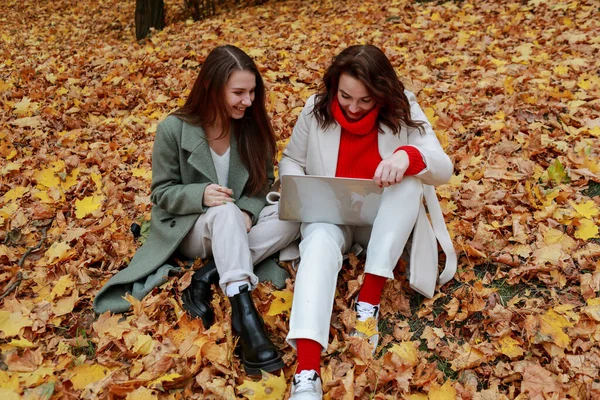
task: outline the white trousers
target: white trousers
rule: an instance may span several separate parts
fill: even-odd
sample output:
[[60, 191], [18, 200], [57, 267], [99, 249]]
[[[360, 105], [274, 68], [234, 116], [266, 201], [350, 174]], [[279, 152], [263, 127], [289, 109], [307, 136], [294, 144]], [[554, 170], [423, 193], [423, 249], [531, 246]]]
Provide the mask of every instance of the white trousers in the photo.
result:
[[277, 204], [264, 207], [258, 217], [257, 223], [247, 233], [243, 212], [233, 203], [208, 208], [206, 213], [200, 215], [194, 226], [181, 243], [178, 250], [184, 256], [193, 259], [197, 257], [202, 258], [213, 256], [220, 278], [219, 284], [224, 291], [228, 282], [249, 279], [252, 290], [258, 282], [258, 278], [253, 272], [253, 266], [286, 246], [298, 237], [299, 231], [299, 223], [279, 220]]
[[417, 219], [422, 190], [421, 180], [414, 177], [405, 177], [402, 182], [384, 189], [379, 209], [372, 227], [358, 227], [319, 223], [303, 223], [301, 227], [300, 261], [294, 287], [294, 294], [290, 320], [290, 329], [286, 340], [296, 349], [296, 338], [311, 339], [321, 344], [323, 352], [328, 347], [329, 329], [338, 275], [343, 261], [343, 253], [347, 252], [354, 242], [367, 246], [365, 272], [393, 279], [393, 271], [401, 255]]

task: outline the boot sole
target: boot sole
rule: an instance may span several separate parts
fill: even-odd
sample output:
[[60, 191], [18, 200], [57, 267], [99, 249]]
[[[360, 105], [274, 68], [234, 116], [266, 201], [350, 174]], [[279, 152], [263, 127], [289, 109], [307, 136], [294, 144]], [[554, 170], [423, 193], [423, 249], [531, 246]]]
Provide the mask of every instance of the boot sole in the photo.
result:
[[283, 361], [280, 357], [263, 363], [258, 364], [254, 363], [248, 363], [242, 356], [242, 363], [248, 376], [260, 376], [262, 375], [261, 371], [274, 372], [284, 368], [285, 365]]

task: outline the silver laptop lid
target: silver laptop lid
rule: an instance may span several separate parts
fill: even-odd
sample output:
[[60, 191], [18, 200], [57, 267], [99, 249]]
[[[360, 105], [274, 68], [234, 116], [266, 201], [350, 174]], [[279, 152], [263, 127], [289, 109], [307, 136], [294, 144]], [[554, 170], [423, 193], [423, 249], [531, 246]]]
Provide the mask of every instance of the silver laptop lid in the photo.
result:
[[372, 225], [377, 214], [383, 189], [377, 186], [373, 180], [299, 175], [286, 175], [281, 178], [281, 198], [279, 202], [279, 219], [306, 222], [324, 222], [336, 224], [361, 226]]

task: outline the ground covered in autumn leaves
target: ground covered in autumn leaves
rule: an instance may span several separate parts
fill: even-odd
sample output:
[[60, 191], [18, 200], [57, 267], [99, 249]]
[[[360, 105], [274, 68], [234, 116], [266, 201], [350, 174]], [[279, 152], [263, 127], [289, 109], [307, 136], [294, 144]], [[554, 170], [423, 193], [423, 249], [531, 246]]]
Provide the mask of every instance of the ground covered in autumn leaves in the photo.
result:
[[284, 343], [293, 284], [280, 291], [261, 283], [254, 296], [277, 343], [285, 354], [286, 369], [279, 375], [250, 380], [233, 353], [227, 300], [215, 295], [218, 322], [208, 331], [181, 311], [179, 294], [191, 274], [173, 278], [123, 316], [95, 315], [90, 304], [104, 282], [127, 263], [139, 245], [127, 229], [134, 221], [146, 226], [150, 213], [151, 152], [156, 123], [182, 104], [203, 60], [214, 45], [232, 43], [246, 50], [259, 64], [268, 85], [268, 106], [283, 149], [298, 114], [332, 56], [352, 43], [373, 43], [384, 49], [409, 89], [414, 91], [456, 167], [452, 181], [437, 190], [459, 257], [459, 272], [431, 301], [411, 291], [403, 275], [406, 264], [399, 264], [396, 281], [388, 281], [382, 305], [381, 343], [374, 358], [363, 341], [346, 336], [355, 322], [348, 308], [360, 285], [364, 259], [350, 256], [341, 275], [332, 323], [332, 341], [323, 359], [322, 374], [327, 398], [428, 399], [600, 399], [600, 246], [598, 227], [600, 220], [600, 8], [596, 1], [452, 1], [444, 3], [415, 1], [286, 1], [233, 10], [201, 22], [188, 21], [181, 0], [167, 0], [167, 29], [138, 44], [134, 39], [134, 1], [4, 0], [0, 22], [0, 398], [4, 399], [94, 398], [165, 399], [224, 398], [274, 399], [287, 397], [296, 354]]

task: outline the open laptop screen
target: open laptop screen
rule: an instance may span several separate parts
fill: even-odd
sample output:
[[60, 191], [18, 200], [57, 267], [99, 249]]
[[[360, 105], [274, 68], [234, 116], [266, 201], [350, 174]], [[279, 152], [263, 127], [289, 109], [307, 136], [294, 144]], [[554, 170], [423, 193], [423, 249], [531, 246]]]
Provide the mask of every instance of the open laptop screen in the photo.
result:
[[377, 214], [383, 189], [377, 186], [373, 180], [329, 177], [301, 175], [286, 175], [281, 178], [281, 197], [279, 203], [279, 219], [303, 222], [324, 222], [336, 224], [361, 226], [372, 225]]

